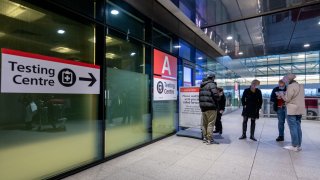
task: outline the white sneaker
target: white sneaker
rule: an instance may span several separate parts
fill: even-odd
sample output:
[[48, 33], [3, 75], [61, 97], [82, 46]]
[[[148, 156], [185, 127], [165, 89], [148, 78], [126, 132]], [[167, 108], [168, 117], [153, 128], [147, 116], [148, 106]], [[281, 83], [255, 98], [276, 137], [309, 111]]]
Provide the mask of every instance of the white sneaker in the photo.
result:
[[299, 151], [298, 148], [299, 147], [290, 146], [286, 146], [282, 148], [292, 151], [296, 151], [295, 152]]
[[301, 146], [298, 146], [297, 149], [299, 151], [301, 151], [302, 150]]

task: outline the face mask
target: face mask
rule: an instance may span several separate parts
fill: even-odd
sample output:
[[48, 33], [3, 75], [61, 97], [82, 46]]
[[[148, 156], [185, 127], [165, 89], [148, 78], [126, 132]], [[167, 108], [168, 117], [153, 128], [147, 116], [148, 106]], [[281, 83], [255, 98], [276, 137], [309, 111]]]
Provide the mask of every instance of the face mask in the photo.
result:
[[284, 90], [286, 88], [284, 86], [282, 87], [279, 86], [280, 91], [281, 90]]
[[258, 85], [256, 86], [254, 87], [256, 88], [260, 88], [260, 86]]

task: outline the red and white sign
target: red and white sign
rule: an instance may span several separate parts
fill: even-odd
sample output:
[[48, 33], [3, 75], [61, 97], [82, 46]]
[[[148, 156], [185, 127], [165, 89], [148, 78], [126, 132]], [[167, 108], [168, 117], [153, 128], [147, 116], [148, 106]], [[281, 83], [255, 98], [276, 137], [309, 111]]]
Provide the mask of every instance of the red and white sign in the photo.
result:
[[200, 88], [198, 87], [182, 87], [180, 88], [179, 101], [179, 126], [186, 127], [200, 127], [201, 125], [201, 110], [199, 104], [199, 94]]
[[154, 49], [154, 98], [152, 98], [156, 101], [165, 100], [177, 100], [177, 58], [168, 54], [162, 52], [158, 50]]
[[1, 93], [49, 93], [56, 94], [54, 93], [71, 94], [99, 94], [100, 90], [100, 67], [96, 65], [67, 60], [46, 56], [19, 51], [8, 49], [1, 49], [2, 54], [1, 63]]

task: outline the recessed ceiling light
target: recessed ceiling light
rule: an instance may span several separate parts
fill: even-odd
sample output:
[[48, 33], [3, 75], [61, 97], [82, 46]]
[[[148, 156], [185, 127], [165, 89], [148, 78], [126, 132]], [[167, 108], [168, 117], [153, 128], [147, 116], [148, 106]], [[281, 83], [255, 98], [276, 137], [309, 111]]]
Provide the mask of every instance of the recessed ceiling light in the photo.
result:
[[229, 36], [225, 39], [230, 40], [234, 39], [233, 38], [232, 36]]
[[239, 52], [238, 55], [243, 55], [243, 52]]
[[119, 11], [114, 9], [112, 11], [111, 9], [111, 14], [114, 15], [118, 15], [119, 13]]
[[196, 59], [202, 60], [203, 58], [204, 57], [199, 57]]
[[310, 44], [307, 43], [307, 44], [302, 45], [306, 48], [311, 46], [310, 45]]
[[131, 56], [135, 56], [136, 54], [137, 53], [133, 52], [129, 55]]
[[320, 25], [320, 21], [319, 20], [318, 25]]
[[172, 47], [176, 48], [181, 48], [181, 46], [179, 45], [176, 45]]
[[59, 34], [64, 34], [65, 32], [65, 30], [61, 29], [60, 29], [56, 32]]

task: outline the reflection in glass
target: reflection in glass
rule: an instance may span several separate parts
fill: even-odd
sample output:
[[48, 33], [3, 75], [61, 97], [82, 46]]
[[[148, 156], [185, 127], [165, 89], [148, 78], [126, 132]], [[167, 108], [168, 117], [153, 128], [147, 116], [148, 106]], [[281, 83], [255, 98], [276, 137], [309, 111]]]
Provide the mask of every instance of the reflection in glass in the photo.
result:
[[116, 36], [108, 35], [106, 38], [107, 45], [106, 50], [106, 62], [107, 66], [106, 87], [106, 113], [105, 148], [105, 156], [109, 156], [121, 152], [150, 141], [150, 136], [149, 131], [151, 127], [149, 108], [148, 102], [149, 96], [149, 76], [144, 73], [145, 62], [144, 47], [143, 45], [137, 43], [129, 42]]
[[[70, 94], [20, 94], [0, 93], [0, 173], [1, 179], [43, 179], [72, 169], [94, 161], [98, 159], [98, 128], [97, 124], [98, 108], [98, 95], [78, 95], [70, 93]], [[6, 0], [0, 0], [0, 11], [2, 15], [0, 18], [0, 48], [6, 48], [11, 49], [58, 58], [95, 64], [94, 53], [94, 44], [88, 40], [94, 37], [94, 29], [92, 25], [82, 24], [65, 17], [30, 6], [26, 3], [20, 4]], [[56, 47], [62, 47], [71, 49], [75, 51], [67, 51], [62, 49], [54, 51]], [[57, 30], [62, 29], [66, 30], [64, 34], [58, 34]]]

